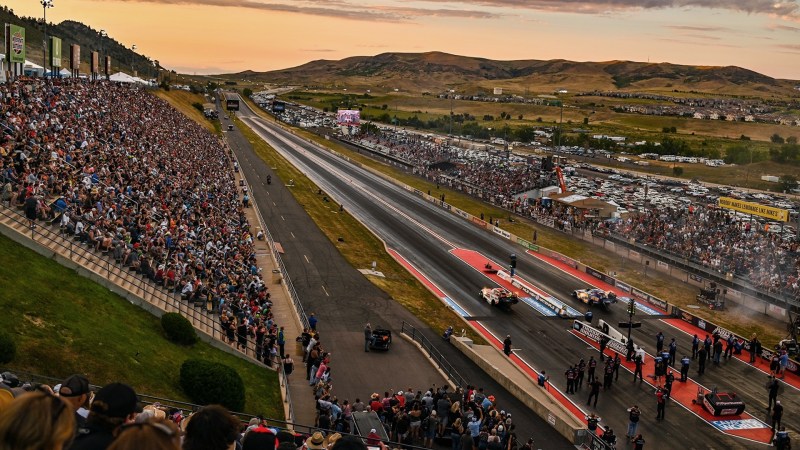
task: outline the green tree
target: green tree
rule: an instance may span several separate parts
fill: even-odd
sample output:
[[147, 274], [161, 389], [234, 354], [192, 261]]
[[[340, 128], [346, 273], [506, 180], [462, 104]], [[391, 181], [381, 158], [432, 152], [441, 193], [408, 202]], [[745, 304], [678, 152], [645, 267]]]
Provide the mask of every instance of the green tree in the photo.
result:
[[678, 177], [682, 176], [684, 171], [682, 167], [678, 166], [674, 166], [672, 171], [674, 176]]
[[770, 141], [773, 143], [778, 144], [784, 144], [785, 142], [784, 138], [779, 135], [780, 134], [775, 133], [770, 137]]
[[790, 136], [786, 138], [786, 142], [787, 144], [796, 145], [798, 142], [798, 138], [795, 136]]
[[797, 187], [798, 183], [798, 180], [796, 176], [788, 174], [784, 174], [779, 177], [779, 182], [780, 188], [782, 192], [789, 192]]
[[584, 125], [588, 125], [589, 123], [589, 119], [588, 117], [584, 117], [583, 122]]

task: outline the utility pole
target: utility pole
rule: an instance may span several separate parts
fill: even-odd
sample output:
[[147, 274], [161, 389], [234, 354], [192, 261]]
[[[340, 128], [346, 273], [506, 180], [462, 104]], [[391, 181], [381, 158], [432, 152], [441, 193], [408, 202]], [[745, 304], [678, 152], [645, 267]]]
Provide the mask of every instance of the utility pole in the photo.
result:
[[635, 302], [633, 298], [630, 298], [628, 306], [628, 313], [629, 317], [628, 326], [628, 336], [627, 334], [628, 342], [631, 338], [631, 334], [633, 326], [633, 318], [635, 314], [636, 310], [635, 306]]

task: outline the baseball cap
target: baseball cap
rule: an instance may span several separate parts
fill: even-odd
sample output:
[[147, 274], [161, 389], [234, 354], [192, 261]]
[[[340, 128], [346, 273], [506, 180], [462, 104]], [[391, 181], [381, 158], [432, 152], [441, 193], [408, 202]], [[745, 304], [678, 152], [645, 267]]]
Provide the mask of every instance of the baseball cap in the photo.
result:
[[95, 413], [104, 415], [109, 417], [124, 418], [133, 413], [142, 411], [142, 407], [139, 403], [134, 389], [128, 385], [121, 383], [112, 383], [105, 386], [97, 392], [91, 406], [90, 411]]
[[62, 383], [58, 392], [61, 397], [77, 397], [86, 394], [90, 392], [88, 379], [81, 375], [76, 374], [70, 376]]

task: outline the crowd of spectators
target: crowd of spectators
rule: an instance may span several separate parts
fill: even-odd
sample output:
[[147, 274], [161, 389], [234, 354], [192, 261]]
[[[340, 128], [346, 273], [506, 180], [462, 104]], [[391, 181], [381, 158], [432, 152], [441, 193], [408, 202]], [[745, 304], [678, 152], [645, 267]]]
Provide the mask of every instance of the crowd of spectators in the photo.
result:
[[[783, 238], [782, 233], [770, 232], [762, 225], [741, 220], [732, 212], [699, 205], [684, 205], [668, 208], [652, 207], [633, 213], [626, 220], [606, 222], [592, 214], [585, 214], [580, 209], [553, 202], [544, 202], [540, 199], [528, 201], [527, 197], [518, 195], [533, 189], [555, 184], [552, 175], [541, 170], [539, 164], [511, 159], [486, 152], [457, 149], [442, 141], [417, 135], [386, 132], [380, 135], [368, 134], [351, 138], [358, 143], [404, 160], [413, 165], [415, 173], [441, 185], [468, 193], [520, 215], [534, 218], [540, 222], [564, 231], [591, 230], [602, 233], [611, 232], [693, 261], [724, 274], [731, 273], [746, 279], [756, 287], [772, 294], [800, 298], [800, 261], [797, 242]], [[500, 218], [481, 218], [488, 221]]]
[[677, 208], [665, 208], [637, 213], [624, 220], [599, 224], [598, 232], [614, 232], [641, 243], [700, 263], [724, 274], [731, 273], [746, 278], [755, 286], [771, 293], [784, 294], [797, 298], [800, 294], [800, 261], [797, 241], [785, 241], [778, 233], [771, 232], [757, 222], [743, 221], [732, 212], [720, 209], [701, 206], [690, 206]]
[[205, 306], [209, 312], [217, 312], [223, 331], [231, 344], [270, 362], [281, 330], [273, 321], [269, 291], [256, 264], [254, 240], [244, 209], [243, 192], [236, 184], [231, 157], [222, 140], [172, 108], [169, 104], [135, 85], [65, 79], [22, 79], [0, 85], [0, 176], [2, 200], [24, 211], [33, 228], [45, 222], [58, 227], [69, 237], [94, 250], [109, 254], [116, 261], [180, 295], [183, 300]]

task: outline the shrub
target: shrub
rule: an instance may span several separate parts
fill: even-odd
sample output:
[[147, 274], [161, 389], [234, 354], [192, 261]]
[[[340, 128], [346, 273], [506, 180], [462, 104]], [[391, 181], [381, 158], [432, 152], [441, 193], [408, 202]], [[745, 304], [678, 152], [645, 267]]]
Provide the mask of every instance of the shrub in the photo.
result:
[[245, 390], [243, 381], [237, 372], [232, 368], [224, 364], [198, 359], [187, 359], [182, 365], [180, 371], [180, 383], [183, 390], [192, 401], [200, 405], [219, 404], [233, 411], [243, 411], [245, 402]]
[[13, 338], [10, 334], [4, 332], [0, 332], [0, 364], [6, 364], [11, 362], [15, 358], [16, 354], [16, 344]]
[[202, 104], [198, 102], [191, 103], [194, 108], [201, 112], [204, 112], [204, 109], [203, 104]]
[[161, 324], [167, 338], [171, 341], [181, 345], [191, 345], [197, 342], [197, 338], [196, 331], [190, 322], [179, 313], [165, 313], [161, 318]]

